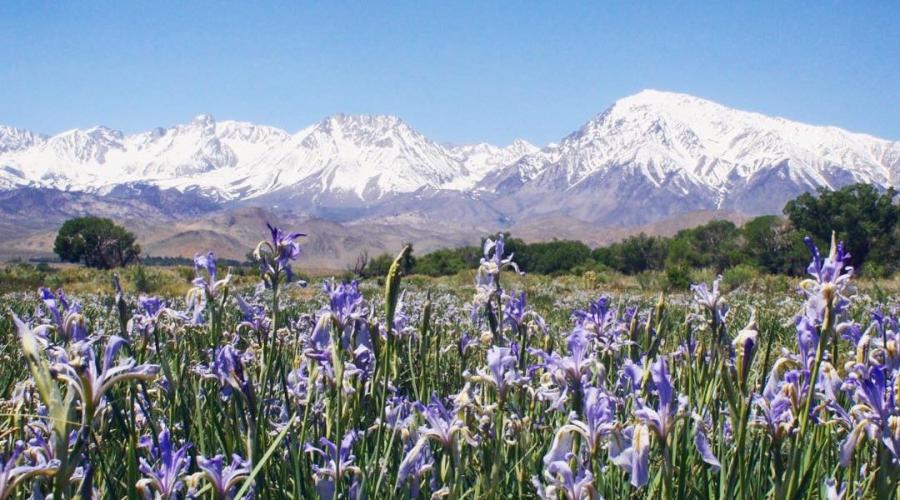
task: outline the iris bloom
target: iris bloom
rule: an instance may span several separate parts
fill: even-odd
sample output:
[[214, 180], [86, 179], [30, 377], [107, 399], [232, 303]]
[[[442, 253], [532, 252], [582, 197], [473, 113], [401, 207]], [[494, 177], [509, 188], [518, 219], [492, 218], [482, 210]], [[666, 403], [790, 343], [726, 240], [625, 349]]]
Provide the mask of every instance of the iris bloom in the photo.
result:
[[713, 452], [708, 436], [712, 427], [711, 419], [707, 416], [704, 418], [695, 414], [694, 417], [695, 422], [694, 435], [695, 433], [694, 441], [695, 447], [704, 462], [710, 465], [713, 471], [717, 471], [721, 468], [721, 464]]
[[[578, 500], [586, 498], [591, 499], [596, 497], [592, 474], [584, 467], [580, 456], [573, 452], [574, 433], [565, 429], [565, 425], [555, 436], [550, 448], [543, 458], [543, 479], [549, 485], [545, 488], [538, 478], [534, 477], [532, 481], [541, 499], [555, 499], [559, 493], [563, 493], [568, 500]], [[575, 462], [575, 471], [569, 463], [573, 458]]]
[[300, 237], [307, 236], [303, 233], [295, 232], [287, 233], [267, 223], [271, 237], [269, 241], [264, 240], [259, 242], [254, 252], [254, 256], [259, 261], [260, 271], [268, 287], [284, 272], [287, 282], [293, 281], [293, 271], [290, 263], [300, 256], [300, 248], [297, 241]]
[[143, 335], [149, 335], [153, 333], [160, 320], [166, 316], [181, 320], [188, 320], [187, 316], [181, 313], [167, 307], [165, 302], [158, 297], [141, 295], [138, 300], [140, 311], [131, 318], [128, 326], [129, 332], [133, 335], [135, 331]]
[[632, 486], [639, 488], [647, 484], [649, 480], [650, 429], [641, 423], [622, 429], [616, 429], [610, 436], [608, 452], [611, 461], [624, 471], [629, 473]]
[[722, 277], [718, 276], [712, 283], [711, 287], [708, 287], [706, 283], [692, 284], [690, 288], [694, 295], [694, 301], [704, 309], [708, 311], [713, 320], [716, 325], [724, 323], [728, 312], [728, 305], [721, 304], [722, 296], [719, 287]]
[[183, 477], [188, 468], [189, 463], [188, 450], [190, 445], [186, 444], [174, 450], [170, 432], [165, 426], [161, 424], [161, 430], [157, 438], [158, 446], [154, 444], [151, 436], [143, 436], [140, 441], [140, 446], [149, 449], [153, 465], [144, 458], [140, 458], [140, 471], [146, 477], [137, 482], [137, 488], [143, 495], [149, 496], [151, 490], [164, 499], [173, 498], [184, 486]]
[[[318, 455], [324, 459], [324, 463], [320, 465], [312, 464], [313, 476], [316, 482], [316, 489], [319, 494], [320, 499], [332, 499], [335, 495], [337, 481], [342, 481], [345, 475], [353, 475], [356, 479], [362, 474], [361, 469], [355, 465], [355, 457], [352, 452], [352, 445], [358, 437], [358, 431], [351, 431], [344, 435], [339, 448], [331, 441], [324, 437], [320, 438], [320, 447], [315, 447], [307, 443], [303, 451]], [[351, 485], [350, 498], [356, 498], [355, 489]]]
[[12, 498], [15, 489], [19, 485], [28, 480], [37, 476], [53, 476], [57, 471], [60, 465], [59, 460], [55, 459], [47, 461], [40, 460], [33, 464], [28, 464], [20, 463], [20, 459], [22, 458], [25, 451], [25, 443], [21, 441], [16, 441], [11, 452], [2, 463], [2, 468], [0, 468], [0, 498]]
[[682, 397], [677, 397], [674, 391], [665, 358], [659, 357], [650, 365], [650, 371], [658, 397], [658, 405], [655, 409], [638, 400], [639, 409], [634, 412], [637, 418], [652, 429], [664, 445], [678, 418], [679, 413], [685, 402]]
[[192, 320], [195, 325], [203, 322], [202, 314], [207, 302], [213, 300], [220, 295], [221, 290], [227, 289], [231, 279], [230, 271], [223, 279], [217, 279], [217, 265], [214, 253], [210, 251], [206, 254], [196, 254], [194, 260], [195, 277], [192, 288], [185, 298], [189, 311], [192, 311]]
[[213, 358], [213, 364], [208, 367], [201, 366], [197, 370], [202, 377], [218, 381], [223, 399], [228, 400], [235, 389], [249, 401], [252, 401], [252, 386], [245, 376], [244, 365], [239, 351], [229, 343], [216, 349]]
[[458, 417], [455, 412], [450, 412], [438, 396], [433, 396], [431, 403], [427, 405], [417, 404], [416, 408], [425, 419], [428, 424], [419, 429], [421, 438], [435, 441], [447, 449], [454, 449], [458, 440], [458, 436], [462, 436], [470, 445], [477, 445], [477, 441], [473, 439], [464, 421]]
[[897, 382], [890, 379], [896, 377], [896, 371], [889, 377], [881, 366], [856, 365], [851, 372], [847, 384], [853, 391], [854, 406], [850, 411], [853, 427], [841, 447], [841, 464], [848, 466], [853, 453], [864, 435], [875, 441], [880, 440], [892, 455], [895, 464], [900, 465], [900, 408], [895, 400], [896, 396], [893, 389], [897, 386]]
[[567, 344], [569, 354], [564, 357], [555, 352], [549, 355], [542, 351], [534, 349], [529, 352], [542, 359], [543, 363], [532, 368], [545, 368], [555, 388], [545, 388], [541, 393], [541, 398], [550, 398], [554, 400], [551, 406], [560, 410], [567, 399], [569, 390], [582, 391], [583, 381], [591, 374], [591, 369], [596, 361], [590, 350], [590, 343], [583, 329], [576, 328], [568, 337]]
[[583, 439], [591, 456], [595, 456], [603, 446], [603, 441], [616, 427], [615, 419], [616, 403], [615, 399], [599, 388], [591, 387], [585, 389], [585, 396], [582, 411], [582, 419], [577, 418], [574, 412], [570, 415], [570, 420], [558, 430], [554, 438], [554, 446], [567, 442], [563, 435], [575, 433], [580, 435]]
[[[418, 439], [413, 435], [407, 442], [407, 447], [405, 451], [404, 458], [398, 467], [397, 478], [395, 488], [398, 492], [408, 481], [409, 485], [409, 493], [408, 498], [418, 498], [422, 481], [429, 474], [433, 474], [435, 462], [433, 454], [425, 439]], [[432, 477], [432, 490], [437, 490], [436, 480]]]
[[70, 303], [61, 289], [54, 294], [47, 288], [39, 288], [40, 297], [45, 307], [52, 317], [52, 323], [59, 333], [69, 340], [77, 342], [85, 340], [87, 336], [86, 322], [82, 312], [82, 307], [76, 303]]
[[[105, 395], [110, 388], [118, 382], [126, 380], [136, 380], [149, 381], [154, 379], [160, 370], [159, 365], [147, 364], [138, 365], [134, 359], [129, 357], [116, 363], [116, 358], [121, 348], [128, 342], [119, 336], [111, 336], [107, 342], [102, 361], [102, 365], [98, 365], [93, 348], [89, 342], [80, 342], [73, 345], [71, 358], [63, 349], [54, 349], [55, 359], [50, 366], [51, 376], [64, 382], [76, 390], [85, 406], [95, 412], [100, 409]], [[92, 418], [93, 414], [84, 417]]]
[[251, 465], [249, 461], [244, 459], [237, 454], [233, 454], [231, 464], [225, 466], [224, 455], [217, 455], [211, 458], [207, 458], [203, 456], [197, 457], [197, 464], [203, 477], [208, 481], [215, 493], [216, 497], [221, 499], [234, 497], [237, 487], [247, 479], [251, 472]]
[[493, 347], [488, 350], [487, 355], [487, 370], [479, 369], [478, 375], [472, 378], [495, 386], [500, 399], [503, 400], [507, 392], [510, 387], [520, 385], [529, 379], [520, 374], [516, 367], [519, 361], [516, 345], [512, 343], [512, 347]]
[[260, 305], [253, 305], [249, 304], [239, 295], [235, 295], [235, 300], [242, 315], [242, 322], [238, 324], [238, 329], [246, 329], [251, 331], [258, 336], [266, 336], [271, 328], [271, 322], [264, 307]]

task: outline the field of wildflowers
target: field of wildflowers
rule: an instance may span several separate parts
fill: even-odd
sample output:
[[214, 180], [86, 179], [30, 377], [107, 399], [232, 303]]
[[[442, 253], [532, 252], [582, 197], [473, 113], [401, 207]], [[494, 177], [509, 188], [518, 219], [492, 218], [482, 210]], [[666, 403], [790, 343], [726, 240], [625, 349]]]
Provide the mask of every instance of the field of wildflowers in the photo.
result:
[[255, 248], [261, 281], [257, 287], [237, 287], [210, 252], [196, 256], [194, 285], [185, 298], [129, 297], [114, 281], [110, 295], [66, 296], [62, 290], [6, 294], [0, 301], [2, 416], [0, 420], [0, 498], [430, 498], [897, 498], [900, 475], [900, 327], [897, 303], [877, 303], [854, 289], [844, 244], [834, 242], [824, 255], [810, 241], [809, 277], [783, 298], [757, 293], [720, 293], [719, 282], [695, 284], [690, 295], [647, 299], [627, 296], [560, 296], [539, 308], [529, 305], [530, 291], [507, 289], [505, 277], [518, 272], [513, 255], [505, 255], [503, 237], [487, 242], [474, 285], [464, 296], [405, 284], [397, 257], [380, 291], [352, 282], [325, 281], [314, 300], [293, 300], [293, 266], [299, 264], [301, 235], [271, 228], [271, 235]]

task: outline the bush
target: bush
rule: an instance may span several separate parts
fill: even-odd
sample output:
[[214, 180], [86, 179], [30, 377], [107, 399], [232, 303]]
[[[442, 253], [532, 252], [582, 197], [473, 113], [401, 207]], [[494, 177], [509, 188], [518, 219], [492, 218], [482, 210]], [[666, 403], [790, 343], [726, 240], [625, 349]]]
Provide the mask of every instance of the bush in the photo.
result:
[[759, 275], [756, 269], [750, 265], [742, 264], [731, 268], [726, 269], [722, 276], [722, 284], [725, 291], [730, 291], [752, 282], [758, 279]]
[[683, 265], [674, 265], [666, 269], [666, 280], [669, 290], [688, 290], [692, 282], [690, 271], [688, 267]]

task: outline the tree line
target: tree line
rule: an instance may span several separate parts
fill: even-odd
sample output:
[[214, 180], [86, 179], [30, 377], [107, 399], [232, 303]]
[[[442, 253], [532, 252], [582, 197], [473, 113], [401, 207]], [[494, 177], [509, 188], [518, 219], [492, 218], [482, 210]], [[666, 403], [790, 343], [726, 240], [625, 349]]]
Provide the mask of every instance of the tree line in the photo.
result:
[[[550, 275], [609, 269], [629, 275], [652, 271], [664, 271], [673, 282], [684, 281], [690, 269], [711, 269], [718, 272], [741, 265], [751, 266], [767, 274], [803, 275], [810, 258], [803, 238], [809, 235], [820, 248], [828, 248], [833, 229], [838, 239], [846, 242], [852, 256], [851, 262], [858, 271], [877, 278], [896, 272], [900, 258], [900, 207], [896, 202], [897, 194], [893, 187], [883, 192], [868, 184], [853, 184], [836, 191], [821, 188], [815, 193], [805, 193], [786, 203], [782, 216], [770, 215], [756, 217], [739, 226], [727, 220], [715, 220], [693, 228], [681, 230], [671, 238], [639, 234], [612, 244], [592, 249], [582, 242], [567, 239], [531, 244], [507, 234], [506, 251], [515, 253], [515, 260], [523, 272]], [[407, 272], [432, 276], [452, 275], [478, 266], [482, 253], [480, 247], [466, 246], [438, 250], [416, 257], [410, 256]], [[360, 276], [379, 276], [385, 273], [393, 258], [385, 254], [368, 260], [356, 270]]]
[[[805, 193], [787, 203], [781, 216], [769, 215], [757, 217], [740, 226], [726, 220], [715, 220], [697, 227], [681, 230], [673, 238], [638, 234], [609, 245], [593, 249], [580, 241], [568, 240], [528, 243], [507, 233], [506, 250], [515, 253], [515, 260], [523, 272], [548, 275], [610, 270], [630, 275], [651, 271], [664, 271], [673, 283], [686, 282], [690, 269], [711, 269], [718, 272], [741, 265], [751, 266], [767, 274], [802, 275], [809, 260], [803, 237], [809, 235], [822, 248], [827, 248], [833, 229], [852, 253], [851, 264], [864, 274], [877, 277], [896, 273], [900, 259], [900, 206], [896, 203], [897, 193], [893, 187], [883, 192], [868, 184], [854, 184], [835, 191], [820, 188], [816, 193]], [[133, 234], [109, 220], [95, 217], [80, 217], [66, 222], [57, 235], [54, 250], [61, 260], [104, 269], [127, 265], [140, 259], [140, 249]], [[402, 264], [404, 273], [434, 276], [452, 275], [478, 266], [482, 255], [481, 247], [467, 246], [437, 250], [420, 256], [410, 254]], [[385, 254], [371, 258], [362, 254], [347, 272], [362, 277], [385, 276], [394, 256]], [[148, 264], [191, 264], [188, 259], [161, 257], [145, 257]]]

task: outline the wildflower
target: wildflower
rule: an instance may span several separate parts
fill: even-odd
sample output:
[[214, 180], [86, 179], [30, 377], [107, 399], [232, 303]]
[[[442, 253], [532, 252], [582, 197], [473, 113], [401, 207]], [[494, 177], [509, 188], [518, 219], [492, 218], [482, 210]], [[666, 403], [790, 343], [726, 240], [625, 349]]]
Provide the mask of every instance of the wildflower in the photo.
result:
[[50, 313], [52, 317], [53, 325], [61, 335], [63, 335], [67, 340], [77, 342], [85, 340], [87, 337], [86, 321], [82, 313], [82, 308], [80, 304], [74, 303], [70, 303], [62, 290], [58, 290], [55, 294], [47, 288], [39, 288], [40, 297], [45, 307]]
[[260, 272], [267, 286], [271, 287], [278, 282], [280, 275], [284, 274], [287, 282], [293, 281], [293, 273], [291, 262], [297, 259], [300, 254], [300, 248], [297, 239], [307, 235], [297, 232], [287, 233], [267, 223], [268, 228], [271, 234], [271, 241], [264, 240], [259, 243], [254, 251], [254, 255], [260, 266]]
[[56, 459], [48, 460], [39, 460], [30, 465], [19, 463], [25, 449], [25, 443], [21, 441], [17, 441], [14, 445], [12, 450], [2, 463], [2, 469], [0, 469], [0, 498], [12, 498], [14, 492], [17, 486], [30, 479], [37, 476], [53, 476], [58, 470], [60, 465], [60, 461]]
[[721, 304], [722, 296], [719, 289], [719, 285], [722, 279], [721, 275], [716, 278], [712, 283], [712, 287], [708, 287], [706, 283], [692, 284], [690, 288], [694, 295], [694, 301], [709, 313], [712, 323], [715, 328], [724, 323], [728, 312], [728, 305]]
[[513, 269], [516, 273], [519, 273], [518, 265], [513, 261], [514, 253], [505, 257], [505, 243], [504, 236], [501, 232], [496, 240], [486, 239], [483, 246], [483, 256], [477, 273], [484, 274], [496, 278], [503, 269], [509, 267]]
[[445, 448], [454, 450], [460, 435], [465, 441], [474, 446], [477, 445], [477, 441], [472, 437], [464, 421], [449, 411], [441, 400], [435, 394], [432, 399], [430, 404], [426, 405], [419, 403], [415, 406], [417, 410], [425, 419], [428, 424], [419, 429], [421, 438], [435, 441]]
[[217, 266], [214, 253], [210, 251], [206, 254], [197, 254], [194, 258], [195, 277], [192, 288], [188, 293], [185, 300], [188, 306], [188, 310], [192, 312], [192, 322], [199, 325], [203, 322], [202, 313], [208, 302], [213, 301], [229, 286], [231, 278], [230, 272], [221, 280], [217, 279]]
[[55, 359], [50, 366], [51, 376], [68, 384], [76, 390], [90, 415], [100, 409], [105, 395], [110, 388], [118, 382], [126, 380], [138, 380], [149, 381], [155, 378], [159, 371], [159, 365], [147, 364], [137, 365], [136, 361], [130, 357], [116, 363], [117, 354], [127, 341], [117, 336], [111, 336], [107, 342], [103, 356], [102, 365], [98, 365], [93, 348], [89, 342], [80, 342], [73, 345], [71, 355], [60, 349], [54, 349]]
[[250, 305], [239, 295], [235, 295], [234, 298], [242, 314], [242, 322], [238, 324], [238, 329], [246, 329], [251, 331], [258, 336], [265, 337], [268, 333], [271, 327], [271, 321], [268, 316], [264, 307], [259, 305]]
[[735, 353], [735, 366], [741, 386], [746, 386], [750, 371], [757, 341], [758, 334], [756, 320], [756, 313], [754, 309], [748, 322], [747, 326], [738, 333], [732, 343]]
[[188, 318], [185, 314], [174, 310], [166, 306], [165, 302], [159, 298], [152, 296], [140, 295], [138, 302], [141, 310], [129, 320], [128, 327], [128, 331], [133, 334], [136, 331], [145, 336], [152, 335], [160, 320], [165, 317], [169, 317], [181, 320], [187, 320]]
[[216, 495], [216, 498], [233, 498], [238, 486], [248, 478], [251, 472], [251, 465], [249, 461], [244, 459], [237, 454], [233, 454], [231, 464], [225, 466], [224, 455], [219, 455], [209, 458], [202, 456], [197, 457], [197, 464], [201, 472], [202, 477], [208, 481]]
[[896, 386], [889, 383], [889, 379], [883, 368], [877, 366], [855, 365], [849, 375], [846, 385], [853, 390], [853, 399], [856, 404], [851, 411], [853, 427], [841, 447], [841, 464], [848, 467], [853, 452], [865, 434], [874, 440], [880, 440], [890, 452], [895, 462], [900, 464], [900, 411], [894, 402], [895, 396], [889, 388]]
[[480, 369], [475, 379], [489, 383], [495, 387], [500, 400], [505, 399], [506, 392], [512, 386], [520, 385], [528, 379], [519, 373], [516, 367], [518, 363], [518, 349], [514, 343], [511, 347], [493, 347], [488, 350], [487, 355], [487, 371]]
[[825, 495], [827, 500], [843, 500], [845, 496], [847, 484], [840, 484], [833, 478], [827, 478], [824, 483], [825, 489]]
[[630, 483], [635, 487], [639, 488], [647, 484], [649, 480], [649, 466], [650, 430], [645, 424], [639, 423], [623, 429], [617, 429], [611, 434], [609, 444], [609, 456], [613, 463], [630, 474]]
[[666, 443], [667, 437], [674, 427], [680, 408], [686, 403], [681, 397], [677, 398], [673, 389], [665, 358], [660, 357], [650, 365], [650, 371], [658, 397], [658, 405], [655, 409], [638, 400], [639, 409], [635, 411], [636, 417], [653, 430], [663, 443]]
[[253, 401], [252, 385], [245, 376], [244, 364], [239, 352], [230, 343], [216, 349], [214, 353], [212, 365], [208, 367], [200, 366], [197, 370], [203, 378], [218, 380], [220, 387], [223, 400], [229, 399], [235, 389], [249, 401]]
[[582, 419], [575, 418], [574, 413], [570, 417], [569, 423], [561, 427], [557, 432], [557, 437], [561, 433], [577, 433], [582, 436], [591, 456], [595, 456], [602, 447], [603, 439], [609, 435], [615, 427], [615, 419], [616, 403], [614, 399], [601, 389], [594, 387], [585, 388], [585, 396], [582, 410]]
[[708, 436], [712, 423], [708, 415], [705, 418], [695, 414], [694, 417], [695, 422], [694, 435], [694, 444], [703, 461], [712, 467], [712, 471], [717, 471], [721, 468], [721, 464], [713, 452], [709, 440]]
[[[325, 460], [323, 465], [312, 464], [313, 474], [320, 499], [331, 499], [335, 497], [336, 483], [343, 480], [345, 475], [353, 475], [355, 480], [362, 474], [361, 469], [355, 465], [355, 457], [352, 453], [352, 445], [359, 436], [358, 431], [351, 431], [343, 436], [339, 447], [325, 437], [319, 439], [321, 447], [315, 447], [307, 443], [303, 450], [312, 454], [318, 454]], [[354, 487], [351, 486], [351, 498], [355, 498]]]
[[516, 331], [525, 326], [527, 321], [531, 319], [537, 327], [542, 330], [546, 330], [546, 326], [543, 318], [534, 311], [527, 308], [526, 294], [523, 290], [518, 295], [514, 294], [510, 296], [504, 308], [503, 320], [512, 329]]
[[[435, 464], [434, 457], [425, 439], [418, 439], [414, 436], [410, 436], [413, 438], [408, 440], [403, 459], [398, 467], [397, 477], [395, 485], [395, 490], [399, 491], [405, 483], [409, 482], [409, 493], [408, 498], [418, 498], [422, 481], [429, 473], [433, 473]], [[432, 484], [432, 490], [437, 490], [436, 484]]]
[[555, 388], [546, 388], [542, 392], [542, 398], [550, 398], [554, 400], [551, 406], [559, 410], [567, 399], [569, 390], [574, 391], [579, 397], [582, 390], [583, 382], [590, 373], [592, 367], [596, 361], [591, 353], [589, 341], [582, 329], [576, 329], [568, 336], [567, 345], [569, 354], [563, 357], [556, 353], [548, 354], [539, 350], [531, 350], [532, 354], [543, 359], [543, 363], [532, 368], [541, 367], [546, 369]]
[[141, 437], [140, 446], [149, 449], [153, 465], [144, 458], [140, 458], [140, 471], [146, 477], [137, 482], [137, 489], [147, 497], [153, 489], [161, 498], [168, 499], [173, 498], [184, 486], [183, 477], [189, 465], [189, 458], [187, 454], [190, 445], [186, 444], [174, 450], [170, 432], [165, 425], [160, 425], [161, 429], [159, 433], [155, 445], [150, 435]]

